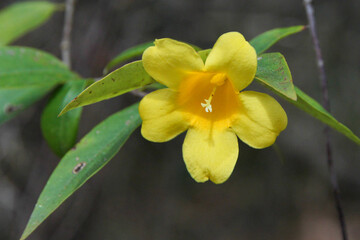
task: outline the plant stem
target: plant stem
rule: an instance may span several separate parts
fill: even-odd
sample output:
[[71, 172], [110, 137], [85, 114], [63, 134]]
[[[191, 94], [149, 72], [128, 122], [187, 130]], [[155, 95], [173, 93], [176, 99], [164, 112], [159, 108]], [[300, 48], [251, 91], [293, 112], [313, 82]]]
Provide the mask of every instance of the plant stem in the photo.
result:
[[71, 35], [73, 19], [75, 3], [75, 0], [66, 0], [65, 11], [65, 15], [63, 33], [62, 37], [61, 46], [62, 61], [70, 68], [71, 68]]
[[[326, 74], [325, 73], [324, 64], [318, 39], [316, 31], [314, 12], [312, 5], [312, 0], [303, 0], [309, 24], [309, 28], [311, 35], [316, 56], [320, 82], [323, 98], [323, 105], [326, 110], [330, 112], [329, 96], [328, 91]], [[335, 204], [341, 229], [342, 237], [343, 240], [348, 240], [346, 229], [345, 219], [341, 203], [338, 183], [336, 173], [332, 156], [332, 150], [330, 142], [329, 127], [325, 127], [324, 133], [326, 138], [326, 147], [327, 163], [330, 176], [330, 180], [334, 196]]]

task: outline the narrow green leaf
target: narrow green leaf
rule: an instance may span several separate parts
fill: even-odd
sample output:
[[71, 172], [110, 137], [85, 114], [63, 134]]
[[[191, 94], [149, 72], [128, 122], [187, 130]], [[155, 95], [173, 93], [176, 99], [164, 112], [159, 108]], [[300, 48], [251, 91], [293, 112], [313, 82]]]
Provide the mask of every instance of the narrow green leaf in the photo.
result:
[[0, 125], [14, 117], [19, 113], [34, 103], [41, 98], [53, 88], [53, 86], [45, 86], [43, 87], [20, 88], [18, 89], [0, 89]]
[[[149, 42], [141, 44], [135, 46], [128, 49], [127, 49], [118, 55], [107, 64], [103, 72], [106, 74], [113, 68], [116, 66], [118, 66], [125, 61], [126, 61], [139, 56], [143, 54], [143, 53], [148, 47], [153, 46], [154, 46], [154, 43], [152, 42]], [[199, 51], [202, 49], [192, 44], [188, 44], [191, 46], [197, 51]]]
[[250, 41], [250, 43], [255, 49], [258, 55], [262, 53], [268, 49], [277, 42], [283, 38], [288, 36], [299, 32], [305, 29], [305, 26], [301, 25], [302, 26], [295, 26], [283, 28], [278, 28], [271, 30], [265, 32], [259, 35]]
[[265, 84], [269, 87], [295, 101], [297, 97], [294, 87], [290, 70], [285, 59], [282, 54], [278, 53], [267, 53], [259, 56], [258, 61], [258, 65], [256, 74], [255, 79]]
[[65, 113], [70, 110], [74, 109], [78, 107], [87, 105], [118, 96], [125, 93], [130, 91], [144, 86], [151, 83], [155, 82], [148, 74], [144, 69], [141, 61], [136, 61], [123, 66], [116, 70], [90, 86], [74, 99], [64, 108], [60, 114], [61, 115]]
[[104, 74], [106, 74], [113, 68], [123, 62], [138, 56], [142, 55], [142, 54], [148, 47], [153, 46], [154, 46], [154, 43], [152, 42], [148, 42], [146, 43], [140, 44], [125, 50], [118, 55], [107, 64], [104, 70]]
[[6, 8], [0, 11], [0, 45], [6, 45], [10, 43], [30, 31], [38, 27], [49, 19], [52, 14], [59, 8], [59, 4], [52, 3], [43, 1], [35, 1], [33, 2], [27, 2], [17, 3], [13, 4]]
[[41, 127], [43, 135], [48, 144], [55, 154], [61, 157], [72, 147], [74, 146], [76, 140], [80, 118], [81, 116], [82, 108], [78, 108], [75, 110], [63, 115], [58, 118], [58, 115], [65, 105], [80, 93], [86, 86], [86, 80], [80, 80], [68, 82], [62, 86], [55, 92], [47, 105], [44, 110], [42, 114], [41, 121]]
[[77, 144], [75, 149], [69, 151], [60, 162], [50, 177], [37, 202], [21, 239], [25, 239], [56, 209], [71, 195], [91, 177], [109, 162], [120, 149], [134, 130], [140, 125], [141, 121], [138, 111], [138, 104], [135, 104], [111, 116], [98, 125], [92, 130]]
[[0, 88], [5, 89], [31, 87], [50, 86], [79, 78], [76, 74], [72, 73], [64, 64], [55, 57], [45, 52], [31, 48], [21, 47], [0, 47]]
[[283, 95], [279, 94], [279, 95], [297, 107], [326, 124], [335, 130], [349, 138], [351, 140], [360, 145], [360, 139], [347, 127], [338, 121], [327, 111], [315, 100], [296, 87], [295, 86], [295, 90], [297, 94], [297, 101], [292, 100]]

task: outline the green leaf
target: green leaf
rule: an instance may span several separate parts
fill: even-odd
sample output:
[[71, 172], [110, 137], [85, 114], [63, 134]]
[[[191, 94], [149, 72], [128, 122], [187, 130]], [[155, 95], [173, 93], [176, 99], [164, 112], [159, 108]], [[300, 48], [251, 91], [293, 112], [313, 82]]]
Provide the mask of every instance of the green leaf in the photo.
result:
[[347, 137], [351, 140], [360, 145], [360, 139], [348, 128], [344, 125], [338, 121], [327, 111], [315, 100], [296, 87], [295, 86], [295, 90], [297, 94], [297, 101], [292, 100], [283, 95], [279, 94], [282, 97], [302, 110], [326, 124], [335, 130], [341, 133]]
[[55, 57], [42, 51], [30, 48], [22, 47], [0, 47], [0, 88], [3, 89], [30, 87], [50, 86], [79, 78], [76, 74], [72, 73], [64, 64]]
[[51, 15], [59, 8], [59, 4], [52, 3], [43, 1], [36, 1], [32, 2], [27, 2], [17, 3], [10, 6], [0, 11], [0, 45], [6, 45], [10, 43], [30, 31], [38, 27], [50, 18]]
[[154, 46], [154, 43], [152, 42], [148, 42], [146, 43], [140, 44], [125, 50], [118, 55], [107, 64], [104, 70], [104, 74], [107, 74], [109, 71], [111, 69], [123, 62], [138, 56], [142, 55], [142, 54], [148, 47], [153, 46]]
[[109, 162], [120, 149], [134, 130], [142, 123], [138, 111], [138, 103], [131, 106], [111, 116], [98, 125], [87, 134], [76, 146], [76, 148], [68, 152], [60, 162], [50, 177], [37, 202], [21, 239], [27, 238], [54, 210], [80, 187], [91, 177]]
[[19, 113], [34, 103], [41, 98], [53, 88], [53, 86], [47, 86], [43, 87], [33, 87], [29, 88], [9, 89], [0, 89], [0, 125], [14, 117]]
[[125, 93], [130, 91], [144, 86], [151, 83], [155, 82], [148, 74], [144, 69], [141, 61], [136, 61], [123, 66], [106, 76], [102, 79], [94, 83], [86, 89], [79, 95], [74, 99], [64, 108], [60, 114], [61, 115], [65, 113], [70, 110], [74, 109], [78, 107], [87, 105], [118, 96]]
[[[143, 53], [148, 47], [153, 46], [154, 46], [154, 42], [148, 42], [146, 43], [140, 44], [135, 46], [128, 49], [127, 49], [118, 55], [107, 64], [103, 72], [106, 74], [114, 67], [119, 65], [125, 61], [129, 60], [135, 57], [137, 57], [143, 54]], [[187, 44], [191, 46], [197, 51], [201, 50], [201, 48], [191, 44]]]
[[255, 49], [258, 55], [262, 53], [268, 49], [277, 42], [283, 38], [288, 36], [299, 32], [305, 29], [305, 26], [300, 25], [302, 26], [295, 26], [283, 28], [278, 28], [271, 30], [265, 32], [259, 35], [250, 41], [250, 43]]
[[61, 157], [72, 147], [74, 146], [76, 140], [80, 118], [81, 116], [82, 108], [78, 108], [75, 110], [63, 115], [58, 118], [58, 115], [65, 105], [80, 93], [86, 86], [86, 80], [78, 80], [69, 82], [60, 87], [53, 95], [49, 102], [45, 108], [42, 114], [41, 121], [41, 127], [43, 135], [48, 144], [55, 154]]
[[297, 97], [294, 87], [290, 70], [285, 59], [282, 54], [278, 53], [267, 53], [259, 56], [258, 61], [258, 65], [256, 74], [255, 79], [260, 81], [260, 82], [265, 84], [269, 87], [295, 101]]

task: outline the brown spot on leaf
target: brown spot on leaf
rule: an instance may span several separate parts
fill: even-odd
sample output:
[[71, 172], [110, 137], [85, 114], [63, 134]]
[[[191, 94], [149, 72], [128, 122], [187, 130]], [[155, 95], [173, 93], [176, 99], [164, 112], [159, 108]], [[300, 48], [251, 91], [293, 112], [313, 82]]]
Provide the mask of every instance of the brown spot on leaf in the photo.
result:
[[114, 82], [115, 82], [115, 79], [113, 78], [110, 79]]
[[72, 172], [75, 174], [78, 174], [86, 165], [86, 163], [84, 162], [80, 162], [82, 163], [78, 163], [74, 168]]
[[4, 111], [6, 114], [10, 114], [20, 109], [21, 107], [21, 105], [17, 105], [9, 104], [5, 106]]
[[92, 94], [92, 91], [90, 89], [89, 94]]

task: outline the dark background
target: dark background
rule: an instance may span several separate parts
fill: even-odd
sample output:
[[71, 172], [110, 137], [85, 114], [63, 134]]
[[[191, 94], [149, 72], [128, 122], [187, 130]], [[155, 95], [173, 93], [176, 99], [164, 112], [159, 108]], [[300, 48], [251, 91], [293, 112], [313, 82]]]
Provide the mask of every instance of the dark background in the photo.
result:
[[[325, 153], [324, 125], [286, 102], [279, 100], [288, 114], [289, 122], [287, 129], [277, 139], [280, 155], [272, 147], [261, 150], [252, 149], [240, 142], [240, 155], [233, 174], [228, 181], [220, 185], [210, 183], [198, 184], [188, 174], [182, 159], [181, 145], [185, 134], [168, 143], [158, 144], [149, 142], [142, 138], [138, 129], [130, 138], [116, 157], [69, 199], [34, 232], [29, 239], [61, 240], [66, 239], [222, 239], [280, 240], [285, 239], [301, 240], [310, 239], [323, 240], [341, 239], [329, 181]], [[123, 0], [78, 0], [76, 7], [72, 40], [72, 51], [73, 69], [85, 77], [101, 77], [102, 70], [108, 61], [126, 48], [161, 37], [169, 37], [194, 44], [204, 48], [210, 48], [220, 34], [230, 31], [240, 31], [248, 40], [263, 32], [273, 28], [307, 24], [304, 8], [301, 0], [246, 1], [242, 0], [161, 0], [157, 1]], [[41, 111], [48, 100], [44, 99], [12, 120], [0, 127], [0, 239], [19, 239], [38, 197], [48, 178], [59, 160], [49, 149], [41, 136], [40, 123]], [[314, 1], [318, 31], [328, 77], [332, 114], [359, 135], [360, 108], [358, 99], [360, 86], [360, 26], [360, 0], [325, 1]], [[333, 152], [350, 239], [360, 239], [360, 147], [338, 133], [331, 132]], [[280, 42], [268, 51], [280, 51], [286, 58], [293, 75], [294, 83], [317, 100], [322, 100], [314, 54], [309, 31], [303, 31]], [[17, 41], [13, 44], [35, 47], [59, 56], [63, 21], [63, 12], [57, 12], [46, 24]], [[80, 128], [79, 139], [98, 123], [111, 114], [140, 99], [135, 96], [127, 94], [117, 98], [85, 107]], [[1, 0], [0, 8], [19, 1]]]

